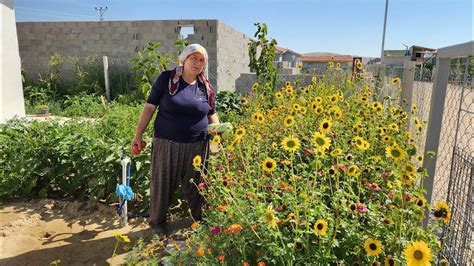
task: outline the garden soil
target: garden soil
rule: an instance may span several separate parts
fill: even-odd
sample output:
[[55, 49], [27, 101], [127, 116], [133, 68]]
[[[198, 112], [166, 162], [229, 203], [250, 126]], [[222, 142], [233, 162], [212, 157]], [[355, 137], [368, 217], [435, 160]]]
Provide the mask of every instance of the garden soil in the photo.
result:
[[[127, 227], [121, 228], [116, 206], [110, 206], [96, 202], [70, 202], [54, 200], [36, 200], [32, 201], [0, 203], [0, 248], [1, 252], [0, 265], [49, 265], [53, 262], [59, 262], [59, 265], [109, 265], [117, 241], [113, 235], [116, 232], [120, 232], [128, 236], [134, 242], [141, 238], [148, 240], [153, 237], [153, 231], [149, 228], [146, 218], [141, 218], [130, 219]], [[119, 243], [116, 254], [112, 261], [113, 266], [123, 264], [128, 251], [124, 247], [124, 243]], [[185, 230], [190, 225], [190, 221], [183, 220], [176, 224], [175, 230]]]

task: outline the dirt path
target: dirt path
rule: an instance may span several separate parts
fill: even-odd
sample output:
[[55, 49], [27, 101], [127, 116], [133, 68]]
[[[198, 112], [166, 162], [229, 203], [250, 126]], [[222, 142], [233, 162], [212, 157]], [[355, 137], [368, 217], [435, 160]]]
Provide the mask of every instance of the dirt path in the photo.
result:
[[[150, 239], [153, 234], [144, 218], [137, 218], [129, 221], [129, 225], [124, 228], [120, 228], [118, 216], [115, 207], [97, 203], [68, 202], [51, 200], [36, 200], [28, 202], [15, 202], [0, 204], [0, 241], [1, 256], [0, 265], [50, 265], [52, 261], [60, 260], [60, 265], [108, 265], [116, 243], [113, 233], [119, 231], [129, 236], [132, 242], [141, 238]], [[121, 264], [126, 253], [121, 242], [117, 252], [118, 256], [113, 259], [113, 264]]]

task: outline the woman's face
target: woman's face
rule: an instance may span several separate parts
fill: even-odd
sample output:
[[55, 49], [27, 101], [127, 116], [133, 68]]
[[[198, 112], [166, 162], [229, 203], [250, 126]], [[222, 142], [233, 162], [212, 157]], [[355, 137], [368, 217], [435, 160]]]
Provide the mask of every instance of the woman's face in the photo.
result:
[[184, 63], [184, 71], [195, 75], [199, 75], [203, 70], [205, 66], [205, 58], [201, 53], [197, 52], [195, 52], [188, 56]]

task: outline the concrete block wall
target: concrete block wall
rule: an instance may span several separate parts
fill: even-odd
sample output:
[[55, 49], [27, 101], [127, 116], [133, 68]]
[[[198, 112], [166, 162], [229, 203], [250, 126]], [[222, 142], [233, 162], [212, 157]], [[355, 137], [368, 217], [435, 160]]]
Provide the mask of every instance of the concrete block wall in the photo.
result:
[[250, 61], [248, 53], [248, 44], [251, 38], [219, 20], [218, 21], [217, 32], [217, 78], [217, 86], [220, 91], [225, 90], [232, 91], [236, 91], [236, 80], [240, 77], [241, 73], [249, 73], [250, 69], [248, 66]]
[[188, 36], [188, 43], [201, 43], [208, 51], [210, 56], [209, 69], [211, 84], [219, 84], [217, 70], [218, 63], [217, 34], [218, 20], [154, 20], [152, 21], [114, 21], [92, 22], [27, 22], [17, 23], [19, 46], [22, 66], [29, 78], [37, 78], [39, 73], [46, 73], [50, 56], [57, 53], [62, 56], [73, 56], [84, 57], [96, 55], [100, 58], [105, 55], [109, 56], [109, 61], [120, 61], [125, 62], [136, 55], [136, 51], [143, 50], [148, 41], [159, 41], [161, 45], [158, 50], [162, 53], [176, 52], [177, 48], [174, 44], [176, 40], [180, 39], [180, 26], [194, 26], [195, 32]]
[[50, 56], [56, 53], [64, 57], [69, 56], [86, 57], [92, 55], [96, 55], [100, 58], [105, 55], [109, 56], [109, 62], [125, 62], [136, 55], [136, 51], [142, 50], [148, 41], [159, 41], [161, 45], [158, 50], [162, 53], [177, 52], [174, 42], [180, 38], [180, 26], [194, 26], [194, 33], [187, 36], [188, 43], [198, 43], [204, 46], [209, 54], [209, 77], [212, 84], [219, 90], [235, 90], [235, 81], [241, 74], [250, 72], [247, 45], [250, 40], [249, 37], [221, 21], [215, 20], [156, 20], [152, 21], [114, 21], [92, 22], [31, 22], [17, 23], [17, 28], [22, 66], [29, 78], [37, 78], [39, 73], [46, 73]]

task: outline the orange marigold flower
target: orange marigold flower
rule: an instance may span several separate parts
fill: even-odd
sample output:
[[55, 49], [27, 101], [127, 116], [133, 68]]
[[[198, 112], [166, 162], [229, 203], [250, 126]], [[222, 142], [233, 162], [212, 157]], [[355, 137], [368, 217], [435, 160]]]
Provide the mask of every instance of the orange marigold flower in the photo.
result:
[[250, 264], [246, 261], [244, 261], [242, 265], [243, 266], [250, 266]]
[[222, 255], [218, 257], [217, 260], [219, 263], [223, 263], [225, 259], [226, 258]]
[[192, 223], [191, 227], [194, 229], [195, 229], [199, 226], [200, 222], [198, 221], [196, 221]]
[[198, 249], [196, 253], [198, 257], [199, 256], [203, 256], [204, 254], [204, 250], [200, 248], [201, 249]]
[[243, 229], [241, 225], [239, 224], [232, 224], [226, 231], [228, 232], [226, 233], [232, 234], [236, 234], [238, 233]]
[[257, 265], [260, 266], [265, 266], [266, 265], [265, 262], [261, 261], [260, 262], [259, 261]]

